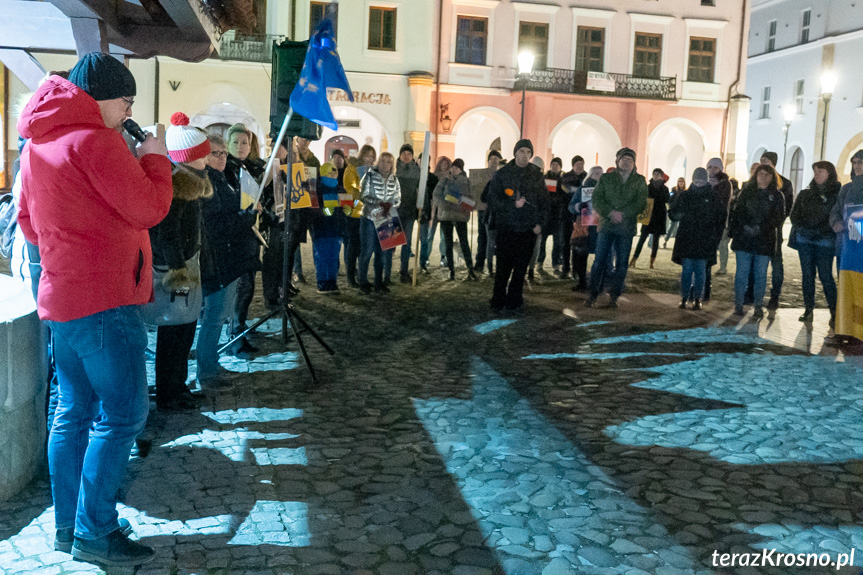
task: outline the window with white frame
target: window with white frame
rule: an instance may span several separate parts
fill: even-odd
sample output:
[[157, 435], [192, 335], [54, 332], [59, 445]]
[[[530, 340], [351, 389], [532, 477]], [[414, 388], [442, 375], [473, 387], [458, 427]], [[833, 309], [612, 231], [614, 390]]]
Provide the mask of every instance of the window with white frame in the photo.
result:
[[801, 27], [800, 42], [802, 44], [808, 43], [810, 39], [811, 13], [811, 9], [807, 7], [802, 13]]
[[804, 97], [805, 85], [805, 80], [801, 79], [796, 81], [795, 86], [795, 98], [796, 114], [803, 114]]
[[765, 86], [762, 91], [762, 96], [760, 116], [759, 119], [766, 119], [770, 117], [770, 110], [771, 88], [770, 86]]
[[767, 47], [767, 52], [771, 52], [775, 50], [776, 44], [777, 24], [777, 20], [771, 20], [768, 24]]

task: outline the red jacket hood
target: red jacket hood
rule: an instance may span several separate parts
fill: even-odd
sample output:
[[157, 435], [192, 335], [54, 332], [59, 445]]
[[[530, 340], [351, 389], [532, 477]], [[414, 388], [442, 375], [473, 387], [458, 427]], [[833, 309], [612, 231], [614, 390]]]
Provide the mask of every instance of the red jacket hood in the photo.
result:
[[52, 76], [41, 85], [30, 99], [20, 116], [17, 125], [18, 132], [26, 139], [38, 139], [58, 128], [69, 126], [93, 125], [103, 129], [105, 125], [98, 104], [91, 96], [72, 83], [58, 76]]

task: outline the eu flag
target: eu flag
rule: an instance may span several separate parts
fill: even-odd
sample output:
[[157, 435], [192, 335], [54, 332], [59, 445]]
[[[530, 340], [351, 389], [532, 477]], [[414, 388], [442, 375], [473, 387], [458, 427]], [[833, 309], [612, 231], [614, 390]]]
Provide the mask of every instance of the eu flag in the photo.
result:
[[341, 88], [348, 96], [350, 100], [354, 100], [353, 95], [337, 52], [331, 19], [325, 18], [310, 39], [308, 50], [300, 77], [290, 97], [291, 107], [299, 114], [320, 125], [337, 131], [337, 125], [327, 98], [327, 88]]

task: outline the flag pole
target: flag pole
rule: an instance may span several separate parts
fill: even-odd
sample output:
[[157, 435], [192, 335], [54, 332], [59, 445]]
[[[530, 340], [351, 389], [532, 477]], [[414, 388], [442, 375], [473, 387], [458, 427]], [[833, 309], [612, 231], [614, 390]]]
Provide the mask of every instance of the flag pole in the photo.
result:
[[288, 128], [289, 123], [294, 113], [293, 108], [289, 107], [277, 138], [273, 143], [273, 147], [264, 173], [260, 183], [260, 188], [258, 196], [261, 197], [262, 192], [267, 183], [272, 171], [277, 151], [284, 139]]
[[428, 170], [430, 163], [430, 141], [431, 133], [426, 131], [424, 139], [423, 159], [421, 163], [421, 173], [417, 197], [417, 207], [418, 213], [415, 228], [415, 250], [414, 248], [415, 259], [413, 268], [412, 287], [417, 286], [417, 280], [419, 261], [421, 258], [420, 241], [422, 216], [428, 178]]

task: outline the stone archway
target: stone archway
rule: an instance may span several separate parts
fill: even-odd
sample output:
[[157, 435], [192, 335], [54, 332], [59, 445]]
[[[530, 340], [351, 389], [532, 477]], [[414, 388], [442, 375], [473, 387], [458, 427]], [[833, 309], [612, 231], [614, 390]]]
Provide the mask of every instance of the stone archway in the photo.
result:
[[518, 127], [515, 122], [508, 114], [494, 107], [478, 107], [470, 110], [461, 115], [453, 128], [452, 132], [455, 137], [455, 146], [454, 157], [464, 159], [466, 169], [486, 168], [487, 155], [495, 141], [498, 140], [503, 157], [509, 158], [518, 139], [519, 133]]
[[746, 167], [749, 168], [752, 164], [759, 163], [762, 156], [768, 149], [766, 146], [762, 145], [756, 148], [754, 153], [751, 155], [749, 165]]
[[[225, 125], [230, 126], [237, 123], [242, 123], [253, 133], [257, 136], [262, 147], [266, 141], [264, 131], [251, 112], [239, 106], [224, 102], [218, 102], [210, 105], [190, 118], [190, 125], [201, 128], [209, 133], [216, 132], [223, 136], [227, 129], [222, 129]], [[265, 149], [260, 151], [265, 154]]]
[[[401, 139], [397, 138], [395, 134], [388, 132], [383, 123], [374, 115], [363, 108], [353, 105], [335, 105], [331, 108], [336, 119], [340, 124], [337, 132], [323, 127], [321, 139], [310, 144], [310, 149], [322, 163], [329, 160], [325, 144], [333, 138], [339, 136], [346, 136], [355, 142], [360, 148], [367, 144], [372, 146], [377, 152], [378, 156], [382, 153], [388, 151], [396, 153], [401, 144]], [[395, 152], [389, 148], [395, 147]]]
[[647, 153], [648, 165], [645, 170], [646, 174], [656, 168], [662, 169], [670, 177], [670, 181], [675, 182], [681, 176], [689, 182], [695, 169], [704, 166], [707, 141], [702, 129], [692, 121], [681, 118], [673, 118], [660, 123], [650, 134], [647, 141]]
[[846, 182], [850, 181], [851, 167], [850, 161], [853, 154], [858, 150], [863, 147], [863, 131], [851, 138], [841, 151], [836, 164], [836, 168], [841, 181]]
[[603, 118], [594, 114], [582, 113], [570, 116], [559, 123], [551, 132], [548, 140], [553, 154], [563, 160], [565, 170], [570, 169], [570, 161], [573, 156], [580, 155], [585, 159], [585, 167], [588, 169], [596, 164], [606, 168], [614, 165], [615, 154], [621, 147], [621, 140], [613, 126]]

